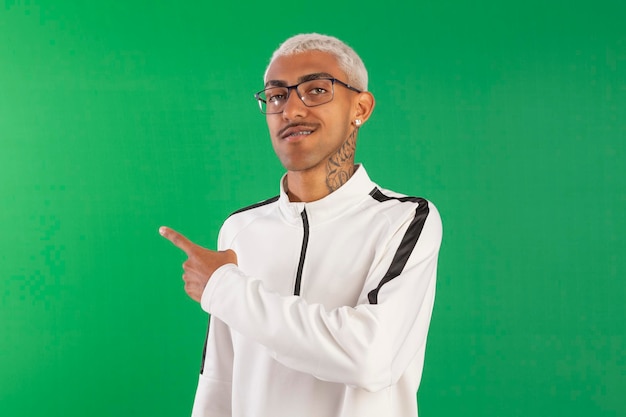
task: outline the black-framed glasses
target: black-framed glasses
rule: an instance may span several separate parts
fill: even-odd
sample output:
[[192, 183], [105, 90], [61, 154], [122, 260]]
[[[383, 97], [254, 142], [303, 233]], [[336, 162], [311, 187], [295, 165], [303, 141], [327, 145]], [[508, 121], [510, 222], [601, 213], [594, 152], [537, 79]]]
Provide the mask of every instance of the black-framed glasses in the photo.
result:
[[316, 79], [307, 80], [291, 86], [272, 86], [258, 92], [254, 95], [259, 104], [260, 110], [263, 114], [275, 114], [283, 112], [292, 90], [295, 90], [298, 96], [307, 107], [313, 107], [328, 103], [333, 100], [334, 94], [334, 85], [338, 84], [358, 93], [362, 91], [340, 80], [333, 78], [314, 78]]

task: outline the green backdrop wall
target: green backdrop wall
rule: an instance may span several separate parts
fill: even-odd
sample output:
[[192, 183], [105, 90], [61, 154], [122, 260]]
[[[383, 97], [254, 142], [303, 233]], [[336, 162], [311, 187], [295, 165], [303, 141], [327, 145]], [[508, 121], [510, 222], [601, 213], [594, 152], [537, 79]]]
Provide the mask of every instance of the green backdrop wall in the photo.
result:
[[441, 211], [445, 229], [436, 302], [420, 396], [420, 416], [626, 416], [625, 286], [626, 256], [626, 4], [622, 1], [464, 1], [262, 2], [5, 0], [0, 6], [0, 408], [2, 416], [183, 416], [189, 413], [199, 367], [207, 315], [185, 295], [180, 281], [182, 256], [156, 233], [164, 223], [213, 248], [222, 219], [238, 208], [275, 195], [282, 170], [271, 149], [264, 120], [253, 99], [271, 52], [290, 34], [312, 31], [336, 35], [354, 46], [367, 64], [377, 105], [373, 118], [361, 131], [357, 156], [380, 185], [433, 200]]

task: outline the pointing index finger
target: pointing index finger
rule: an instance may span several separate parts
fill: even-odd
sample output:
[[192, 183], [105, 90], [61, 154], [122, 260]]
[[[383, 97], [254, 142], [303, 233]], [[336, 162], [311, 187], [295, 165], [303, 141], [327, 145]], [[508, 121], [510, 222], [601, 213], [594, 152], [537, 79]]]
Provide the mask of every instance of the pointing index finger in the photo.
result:
[[182, 250], [187, 253], [195, 246], [191, 241], [181, 234], [172, 229], [167, 227], [163, 226], [159, 228], [159, 233], [165, 238], [172, 242], [176, 246]]

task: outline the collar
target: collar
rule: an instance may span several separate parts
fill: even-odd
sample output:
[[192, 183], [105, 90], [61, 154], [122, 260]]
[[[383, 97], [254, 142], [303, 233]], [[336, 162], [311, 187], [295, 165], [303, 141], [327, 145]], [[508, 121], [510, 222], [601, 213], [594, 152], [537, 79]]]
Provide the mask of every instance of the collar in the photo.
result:
[[306, 209], [308, 219], [310, 224], [319, 224], [331, 220], [344, 214], [368, 197], [372, 189], [376, 186], [370, 179], [363, 165], [357, 163], [357, 169], [350, 179], [338, 189], [321, 199], [313, 202], [290, 202], [283, 185], [285, 180], [286, 174], [281, 178], [280, 185], [279, 207], [282, 214], [289, 223], [301, 224], [301, 212]]

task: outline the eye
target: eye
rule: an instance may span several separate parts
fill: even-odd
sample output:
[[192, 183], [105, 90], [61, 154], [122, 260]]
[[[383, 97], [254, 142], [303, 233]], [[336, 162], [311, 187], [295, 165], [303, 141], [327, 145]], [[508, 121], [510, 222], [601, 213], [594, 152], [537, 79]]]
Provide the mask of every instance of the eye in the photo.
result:
[[285, 96], [284, 94], [274, 94], [272, 95], [267, 97], [267, 101], [271, 103], [274, 103], [279, 102], [282, 100], [284, 100]]
[[270, 88], [272, 89], [268, 89], [265, 91], [266, 101], [269, 103], [276, 104], [281, 103], [281, 102], [286, 100], [287, 94], [287, 90], [280, 88]]
[[328, 92], [328, 90], [322, 87], [312, 87], [307, 93], [307, 94], [312, 95], [317, 95], [324, 94]]
[[316, 100], [320, 99], [324, 96], [330, 95], [332, 90], [332, 81], [325, 79], [314, 79], [302, 84], [302, 90], [306, 92], [304, 95], [311, 98]]

